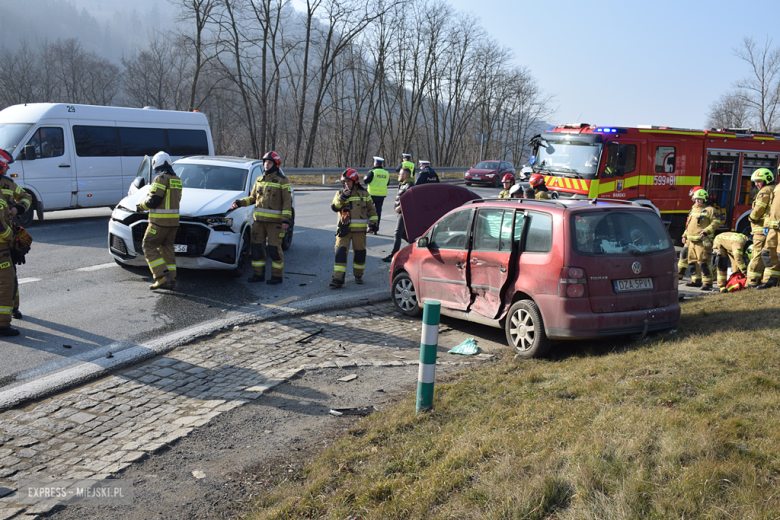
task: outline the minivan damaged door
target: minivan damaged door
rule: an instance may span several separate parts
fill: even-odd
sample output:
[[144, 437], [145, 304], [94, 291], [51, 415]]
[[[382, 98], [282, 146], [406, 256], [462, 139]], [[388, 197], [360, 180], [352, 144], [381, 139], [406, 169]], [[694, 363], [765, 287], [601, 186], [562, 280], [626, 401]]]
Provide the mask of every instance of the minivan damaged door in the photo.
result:
[[509, 274], [509, 265], [512, 253], [512, 230], [514, 214], [514, 210], [490, 209], [479, 209], [474, 227], [474, 236], [469, 265], [470, 273], [470, 292], [474, 299], [470, 309], [488, 318], [494, 318], [500, 310], [502, 301], [501, 294]]

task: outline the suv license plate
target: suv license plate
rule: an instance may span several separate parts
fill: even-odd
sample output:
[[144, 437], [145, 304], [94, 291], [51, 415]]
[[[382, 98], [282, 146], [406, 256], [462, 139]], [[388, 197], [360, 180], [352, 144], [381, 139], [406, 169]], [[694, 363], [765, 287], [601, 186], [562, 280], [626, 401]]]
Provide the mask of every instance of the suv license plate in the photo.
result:
[[186, 245], [178, 244], [174, 244], [174, 251], [176, 252], [187, 253], [188, 251], [188, 246]]
[[614, 280], [615, 292], [623, 292], [646, 291], [653, 290], [652, 278], [640, 278], [638, 279]]

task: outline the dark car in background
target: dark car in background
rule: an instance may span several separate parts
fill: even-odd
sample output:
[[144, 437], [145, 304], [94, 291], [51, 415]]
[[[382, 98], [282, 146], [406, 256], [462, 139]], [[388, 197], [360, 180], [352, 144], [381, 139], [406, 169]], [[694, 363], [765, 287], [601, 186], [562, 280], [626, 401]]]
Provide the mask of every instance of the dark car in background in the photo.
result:
[[464, 175], [465, 184], [469, 186], [473, 184], [482, 184], [497, 187], [501, 186], [501, 180], [504, 175], [508, 173], [515, 175], [515, 168], [511, 162], [495, 160], [480, 161], [476, 166], [469, 169]]

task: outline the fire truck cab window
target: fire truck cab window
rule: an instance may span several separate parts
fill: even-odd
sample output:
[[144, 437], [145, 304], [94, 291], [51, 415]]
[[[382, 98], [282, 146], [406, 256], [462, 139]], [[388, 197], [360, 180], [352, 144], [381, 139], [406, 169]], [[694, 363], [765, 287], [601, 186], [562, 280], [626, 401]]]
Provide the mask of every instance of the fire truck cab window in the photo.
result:
[[675, 156], [676, 148], [668, 146], [659, 146], [656, 148], [655, 159], [655, 173], [673, 173], [675, 170]]
[[614, 143], [609, 143], [607, 157], [604, 169], [602, 173], [602, 178], [609, 178], [617, 176], [622, 176], [635, 170], [636, 164], [637, 146], [633, 145]]

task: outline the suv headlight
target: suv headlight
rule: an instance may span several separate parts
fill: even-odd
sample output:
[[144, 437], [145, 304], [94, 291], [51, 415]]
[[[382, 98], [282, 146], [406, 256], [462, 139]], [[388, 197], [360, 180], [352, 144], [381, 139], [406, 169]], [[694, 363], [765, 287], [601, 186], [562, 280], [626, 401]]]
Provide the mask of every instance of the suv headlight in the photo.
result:
[[229, 228], [233, 227], [233, 218], [217, 217], [206, 218], [207, 223], [210, 227], [225, 226]]

